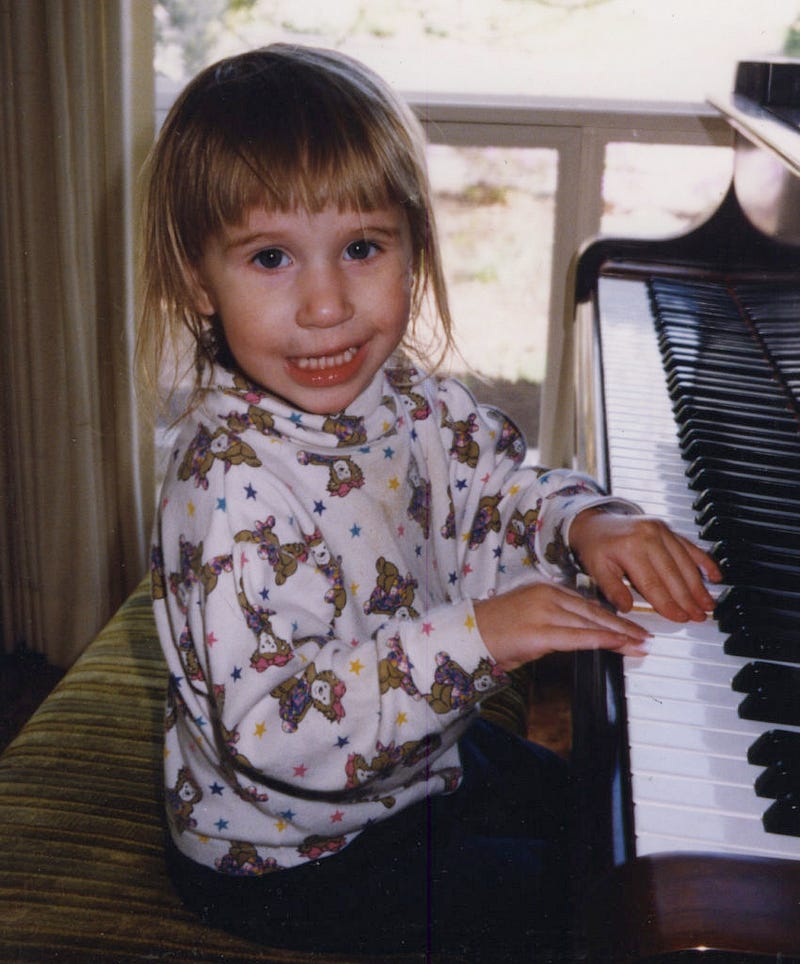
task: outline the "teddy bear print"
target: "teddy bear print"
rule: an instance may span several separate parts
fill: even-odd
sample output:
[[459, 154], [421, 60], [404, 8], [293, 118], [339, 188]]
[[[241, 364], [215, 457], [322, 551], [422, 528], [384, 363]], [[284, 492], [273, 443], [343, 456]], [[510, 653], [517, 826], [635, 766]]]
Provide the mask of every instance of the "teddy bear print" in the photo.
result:
[[312, 662], [300, 677], [287, 679], [272, 690], [269, 695], [279, 700], [279, 712], [284, 732], [294, 733], [312, 706], [332, 723], [339, 723], [346, 714], [341, 700], [346, 692], [346, 685], [330, 670], [324, 670], [318, 673]]
[[402, 619], [415, 618], [420, 614], [412, 607], [418, 582], [409, 573], [403, 578], [397, 566], [381, 556], [376, 562], [377, 578], [375, 587], [363, 608], [365, 614], [376, 613], [391, 615]]
[[157, 545], [152, 545], [150, 555], [150, 573], [151, 593], [153, 600], [162, 600], [166, 598], [167, 592], [163, 553], [161, 547]]
[[408, 516], [419, 524], [425, 539], [429, 538], [430, 526], [431, 500], [431, 487], [430, 482], [422, 477], [416, 460], [412, 455], [407, 476], [412, 493], [411, 499], [407, 509]]
[[269, 516], [265, 521], [256, 521], [254, 530], [242, 530], [235, 534], [234, 538], [235, 542], [248, 542], [256, 545], [259, 558], [268, 561], [275, 573], [275, 581], [278, 586], [284, 584], [289, 577], [296, 572], [299, 562], [304, 562], [307, 558], [307, 551], [305, 543], [291, 543], [281, 544], [279, 538], [273, 531], [276, 521], [274, 516]]
[[270, 394], [258, 387], [241, 374], [238, 373], [233, 375], [233, 388], [223, 388], [224, 394], [237, 398], [240, 398], [252, 405], [257, 406]]
[[335, 837], [325, 837], [317, 833], [306, 838], [297, 849], [299, 855], [310, 860], [316, 860], [326, 854], [335, 853], [343, 848], [346, 843], [346, 837], [342, 835]]
[[424, 395], [409, 388], [401, 392], [401, 401], [408, 416], [414, 421], [422, 421], [428, 418], [431, 411], [430, 406]]
[[295, 655], [289, 642], [278, 636], [271, 624], [270, 617], [275, 614], [274, 610], [252, 605], [242, 589], [237, 596], [248, 626], [256, 636], [257, 644], [250, 658], [250, 665], [256, 672], [261, 673], [274, 666], [285, 666]]
[[471, 705], [479, 699], [481, 695], [491, 689], [495, 681], [503, 676], [500, 669], [485, 658], [481, 659], [474, 672], [469, 674], [453, 659], [445, 652], [439, 652], [436, 656], [437, 667], [434, 674], [434, 682], [429, 693], [425, 698], [435, 713], [441, 714]]
[[260, 876], [281, 869], [274, 857], [263, 858], [259, 856], [255, 846], [251, 843], [238, 841], [234, 841], [230, 845], [228, 852], [223, 857], [215, 859], [215, 865], [218, 871], [235, 876]]
[[179, 542], [179, 551], [180, 573], [170, 573], [168, 583], [184, 615], [188, 610], [188, 598], [191, 588], [200, 584], [208, 595], [215, 589], [220, 575], [224, 572], [232, 572], [232, 557], [228, 554], [219, 555], [203, 562], [203, 542], [196, 545], [181, 536]]
[[205, 680], [205, 675], [202, 669], [192, 633], [187, 622], [183, 628], [178, 638], [178, 644], [182, 663], [187, 677], [194, 682], [201, 682]]
[[402, 646], [400, 636], [394, 636], [388, 641], [389, 649], [388, 654], [378, 662], [378, 673], [380, 692], [382, 696], [391, 689], [400, 689], [407, 694], [415, 697], [420, 695], [412, 679], [411, 672], [413, 668], [413, 664]]
[[514, 463], [520, 463], [524, 458], [526, 451], [524, 437], [514, 423], [501, 411], [494, 409], [489, 409], [489, 413], [501, 423], [501, 430], [497, 442], [496, 449], [499, 454], [508, 454]]
[[550, 564], [558, 567], [567, 572], [575, 570], [572, 554], [563, 535], [563, 522], [559, 522], [554, 532], [552, 541], [547, 544], [544, 553], [545, 560]]
[[342, 570], [342, 556], [333, 558], [318, 529], [311, 536], [306, 536], [305, 541], [311, 556], [316, 564], [318, 570], [324, 575], [331, 585], [324, 598], [325, 602], [334, 607], [334, 617], [339, 617], [344, 609], [347, 602], [347, 597]]
[[232, 434], [237, 435], [241, 434], [248, 430], [254, 430], [265, 436], [278, 435], [274, 428], [274, 417], [267, 411], [255, 405], [250, 405], [246, 413], [232, 412], [224, 419], [228, 429]]
[[469, 548], [473, 550], [478, 548], [484, 541], [490, 532], [499, 532], [502, 524], [498, 507], [502, 497], [501, 493], [491, 496], [483, 496], [479, 501], [477, 510], [473, 520], [469, 536]]
[[334, 497], [345, 497], [353, 490], [363, 487], [365, 479], [362, 469], [348, 456], [328, 456], [318, 455], [304, 451], [299, 451], [296, 456], [301, 465], [312, 465], [325, 467], [328, 471], [327, 491]]
[[441, 426], [453, 432], [453, 440], [450, 450], [450, 456], [462, 464], [466, 464], [471, 468], [476, 468], [480, 455], [480, 447], [473, 437], [479, 426], [476, 413], [472, 412], [466, 420], [453, 420], [450, 416], [447, 407], [442, 403], [442, 415]]
[[360, 416], [347, 416], [341, 413], [335, 416], [329, 416], [323, 421], [322, 429], [325, 433], [335, 436], [339, 446], [362, 445], [367, 442], [367, 434], [364, 417]]
[[448, 513], [445, 522], [440, 528], [440, 534], [444, 540], [456, 538], [456, 516], [455, 507], [452, 495], [452, 490], [449, 483], [447, 487]]
[[[221, 763], [224, 769], [230, 773], [232, 763], [238, 767], [253, 769], [252, 765], [248, 758], [236, 749], [241, 737], [238, 730], [226, 727], [222, 721], [226, 695], [225, 684], [214, 684], [213, 691], [216, 707], [215, 714], [217, 721], [218, 733], [221, 737], [228, 755], [222, 759]], [[235, 778], [230, 781], [235, 782]]]
[[505, 538], [507, 544], [516, 548], [524, 548], [531, 564], [535, 565], [538, 561], [535, 549], [535, 536], [541, 527], [540, 512], [542, 500], [538, 499], [535, 508], [528, 509], [524, 514], [518, 509], [514, 511], [508, 525]]
[[246, 464], [253, 467], [259, 467], [261, 463], [252, 448], [241, 440], [237, 435], [220, 426], [212, 435], [204, 425], [200, 425], [196, 434], [185, 454], [178, 471], [178, 478], [184, 482], [194, 477], [196, 487], [207, 489], [209, 485], [207, 476], [216, 461], [222, 461], [226, 473], [234, 465]]
[[177, 775], [175, 786], [167, 789], [167, 801], [175, 828], [181, 834], [188, 829], [193, 829], [197, 826], [197, 822], [192, 816], [195, 805], [199, 803], [202, 798], [203, 794], [201, 789], [188, 767], [182, 766]]

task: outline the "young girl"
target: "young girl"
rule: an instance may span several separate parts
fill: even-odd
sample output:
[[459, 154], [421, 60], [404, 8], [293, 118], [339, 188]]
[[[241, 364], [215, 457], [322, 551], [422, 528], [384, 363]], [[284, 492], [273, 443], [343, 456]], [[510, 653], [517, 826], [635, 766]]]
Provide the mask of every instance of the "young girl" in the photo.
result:
[[369, 69], [335, 52], [279, 45], [223, 61], [200, 74], [178, 98], [151, 156], [146, 216], [142, 352], [157, 373], [169, 344], [178, 358], [185, 334], [193, 347], [195, 382], [163, 487], [153, 553], [153, 603], [171, 678], [166, 729], [165, 772], [171, 872], [182, 898], [207, 920], [272, 945], [355, 952], [436, 950], [499, 961], [553, 952], [567, 927], [566, 776], [560, 759], [477, 718], [480, 701], [509, 685], [509, 671], [550, 651], [599, 647], [640, 654], [646, 633], [636, 624], [567, 588], [569, 578], [582, 568], [620, 613], [632, 606], [625, 578], [667, 618], [702, 620], [713, 604], [702, 578], [719, 579], [715, 565], [701, 550], [575, 473], [525, 468], [522, 437], [502, 413], [479, 405], [458, 381], [426, 376], [413, 364], [416, 323], [427, 300], [449, 345], [451, 328], [419, 126], [409, 111]]

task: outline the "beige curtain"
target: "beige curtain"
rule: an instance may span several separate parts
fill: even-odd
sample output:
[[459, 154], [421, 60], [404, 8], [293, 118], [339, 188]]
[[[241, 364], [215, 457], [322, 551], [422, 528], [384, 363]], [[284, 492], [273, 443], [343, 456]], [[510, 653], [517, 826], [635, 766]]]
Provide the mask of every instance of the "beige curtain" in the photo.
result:
[[0, 442], [0, 607], [3, 650], [22, 645], [68, 667], [144, 573], [151, 514], [151, 432], [138, 416], [131, 378], [133, 291], [134, 194], [136, 171], [152, 134], [152, 12], [145, 0], [0, 0], [0, 147], [0, 334]]

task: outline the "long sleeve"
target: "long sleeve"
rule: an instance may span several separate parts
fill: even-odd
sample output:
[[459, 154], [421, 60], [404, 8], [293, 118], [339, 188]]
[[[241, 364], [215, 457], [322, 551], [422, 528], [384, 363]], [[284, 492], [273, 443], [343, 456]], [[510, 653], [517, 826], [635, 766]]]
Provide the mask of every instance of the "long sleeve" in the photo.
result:
[[521, 467], [522, 441], [511, 423], [498, 413], [482, 409], [458, 382], [430, 380], [402, 371], [378, 379], [352, 410], [330, 418], [295, 412], [233, 376], [184, 424], [165, 483], [153, 555], [154, 608], [172, 680], [166, 721], [165, 764], [168, 815], [176, 844], [194, 859], [230, 873], [263, 872], [334, 852], [366, 826], [430, 793], [453, 790], [461, 779], [457, 742], [481, 699], [508, 682], [489, 655], [474, 621], [473, 602], [525, 580], [563, 578], [570, 568], [565, 533], [577, 510], [608, 500], [590, 480], [574, 474]]

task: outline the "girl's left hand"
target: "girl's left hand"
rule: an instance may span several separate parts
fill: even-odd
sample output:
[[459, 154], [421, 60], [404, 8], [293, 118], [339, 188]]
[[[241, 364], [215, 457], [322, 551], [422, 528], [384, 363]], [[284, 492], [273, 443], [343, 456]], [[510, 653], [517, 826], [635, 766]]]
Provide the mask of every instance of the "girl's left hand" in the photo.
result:
[[629, 612], [633, 604], [632, 594], [623, 581], [624, 577], [662, 616], [676, 622], [703, 621], [714, 606], [714, 601], [704, 583], [704, 578], [712, 582], [721, 582], [722, 575], [717, 565], [710, 556], [692, 542], [675, 533], [661, 519], [640, 515], [616, 515], [597, 507], [581, 511], [573, 520], [569, 536], [570, 546], [585, 572], [592, 577], [601, 593], [619, 612]]

